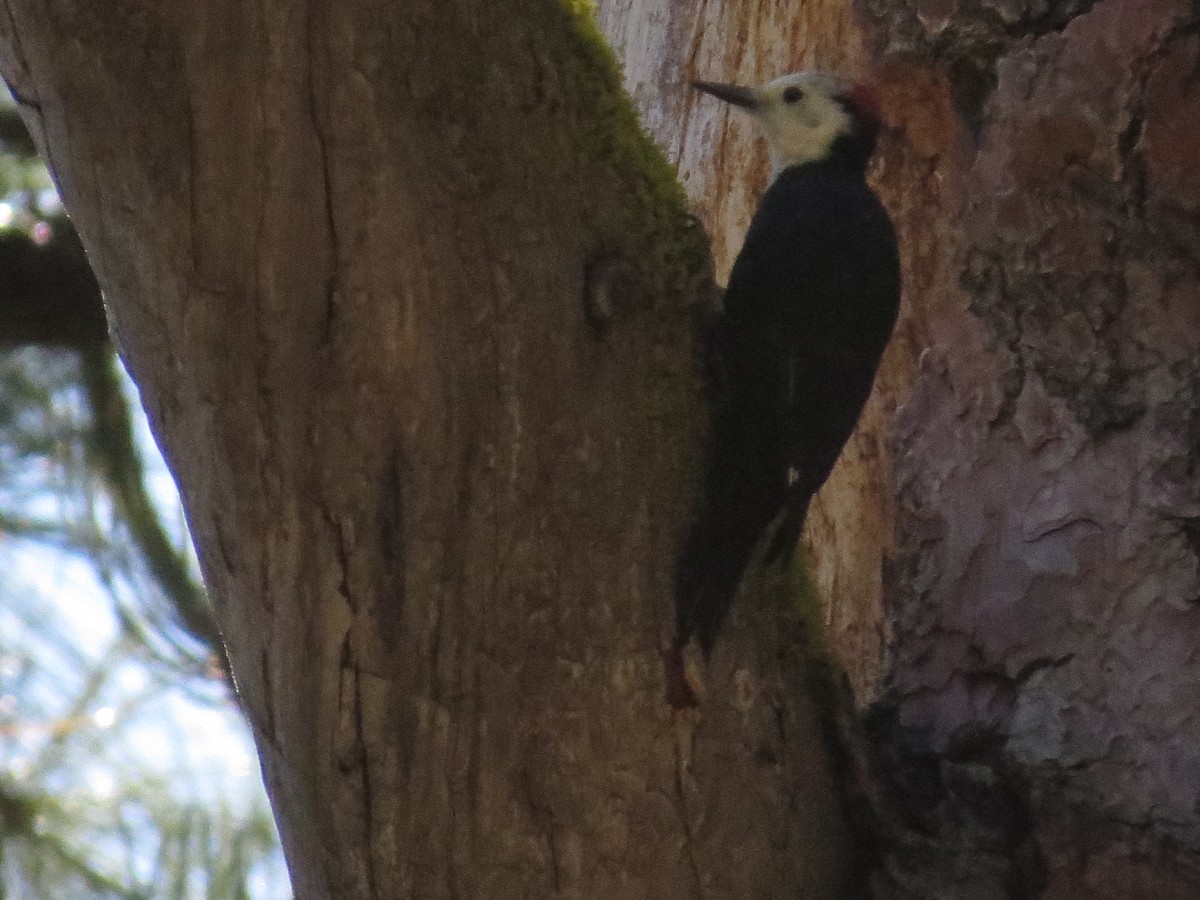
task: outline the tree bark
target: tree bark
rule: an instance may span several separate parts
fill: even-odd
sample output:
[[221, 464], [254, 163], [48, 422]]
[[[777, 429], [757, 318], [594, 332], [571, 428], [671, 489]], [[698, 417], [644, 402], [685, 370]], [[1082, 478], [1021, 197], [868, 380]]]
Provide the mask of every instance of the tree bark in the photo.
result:
[[670, 575], [678, 530], [690, 511], [704, 425], [692, 325], [705, 286], [706, 248], [660, 155], [639, 132], [608, 57], [586, 20], [552, 0], [508, 4], [144, 2], [9, 1], [0, 11], [1, 65], [48, 160], [97, 270], [117, 338], [179, 485], [246, 711], [254, 729], [298, 897], [843, 897], [860, 890], [865, 878], [811, 667], [795, 652], [791, 605], [781, 584], [757, 586], [709, 672], [710, 698], [700, 719], [666, 709], [658, 651], [671, 631]]
[[[1006, 861], [1009, 891], [1054, 898], [1183, 898], [1200, 894], [1200, 700], [1194, 688], [1200, 669], [1200, 592], [1195, 521], [1200, 509], [1200, 394], [1200, 188], [1191, 166], [1200, 148], [1194, 68], [1197, 51], [1195, 8], [1172, 0], [946, 6], [867, 0], [874, 48], [887, 61], [902, 120], [882, 165], [911, 250], [909, 336], [922, 363], [896, 423], [897, 549], [887, 600], [894, 643], [879, 720], [888, 739], [889, 778], [911, 806], [932, 759], [940, 759], [936, 790], [921, 789], [936, 833]], [[947, 808], [958, 808], [958, 826], [947, 823]]]
[[[797, 663], [797, 627], [779, 584], [746, 591], [708, 673], [710, 695], [699, 721], [667, 714], [656, 653], [671, 627], [668, 576], [678, 527], [688, 513], [703, 424], [690, 326], [702, 256], [655, 159], [629, 130], [602, 58], [553, 2], [490, 6], [179, 3], [174, 7], [12, 2], [0, 17], [6, 76], [19, 90], [99, 271], [122, 343], [182, 489], [284, 834], [299, 896], [835, 897], [861, 888], [864, 844], [855, 830], [851, 768], [825, 744], [836, 704], [811, 657]], [[906, 310], [863, 424], [809, 518], [814, 577], [830, 642], [866, 714], [888, 841], [886, 897], [1192, 898], [1200, 891], [1197, 674], [1200, 519], [1200, 191], [1196, 13], [1182, 0], [1029, 3], [860, 0], [861, 25], [846, 2], [685, 4], [603, 0], [599, 19], [623, 58], [628, 86], [712, 234], [719, 281], [736, 251], [767, 169], [749, 126], [690, 99], [691, 76], [756, 82], [798, 67], [874, 74], [889, 125], [872, 176], [901, 228]]]

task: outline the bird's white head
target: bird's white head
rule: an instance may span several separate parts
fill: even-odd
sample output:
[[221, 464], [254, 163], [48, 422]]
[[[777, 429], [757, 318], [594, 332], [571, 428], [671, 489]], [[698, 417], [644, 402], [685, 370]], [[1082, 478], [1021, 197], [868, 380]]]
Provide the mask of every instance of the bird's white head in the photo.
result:
[[692, 82], [696, 88], [745, 110], [753, 116], [765, 136], [776, 172], [791, 166], [830, 158], [840, 151], [847, 155], [847, 161], [864, 167], [873, 150], [880, 123], [879, 107], [873, 91], [868, 85], [822, 72], [799, 72], [785, 75], [757, 88], [700, 81]]

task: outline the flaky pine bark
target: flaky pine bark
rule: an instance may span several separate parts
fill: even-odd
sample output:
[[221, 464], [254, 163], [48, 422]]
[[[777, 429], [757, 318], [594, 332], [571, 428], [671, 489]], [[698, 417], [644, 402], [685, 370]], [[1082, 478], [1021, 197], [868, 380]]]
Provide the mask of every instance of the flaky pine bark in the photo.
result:
[[1183, 2], [1107, 0], [1092, 4], [1012, 4], [921, 15], [912, 3], [871, 3], [881, 50], [897, 58], [914, 54], [931, 65], [902, 74], [907, 87], [954, 101], [941, 125], [927, 121], [892, 156], [901, 172], [934, 168], [940, 178], [896, 187], [900, 203], [941, 209], [950, 227], [913, 234], [931, 249], [919, 274], [931, 284], [913, 331], [923, 349], [921, 372], [898, 424], [897, 480], [901, 491], [899, 578], [892, 606], [896, 648], [887, 700], [898, 782], [908, 795], [928, 752], [948, 758], [937, 803], [978, 791], [967, 815], [979, 844], [1000, 855], [1027, 857], [1009, 870], [1028, 893], [1058, 898], [1180, 898], [1200, 895], [1200, 655], [1198, 544], [1200, 420], [1200, 185], [1194, 172], [1200, 154], [1195, 7]]
[[253, 725], [299, 898], [843, 897], [863, 882], [825, 729], [798, 655], [786, 652], [787, 599], [778, 585], [744, 616], [710, 679], [712, 696], [701, 719], [667, 710], [658, 653], [671, 629], [670, 575], [677, 532], [689, 512], [704, 423], [693, 340], [694, 308], [705, 292], [705, 247], [667, 166], [639, 133], [592, 26], [562, 3], [301, 2], [12, 0], [0, 8], [1, 64], [48, 159], [100, 277], [115, 332], [181, 490], [243, 702]]

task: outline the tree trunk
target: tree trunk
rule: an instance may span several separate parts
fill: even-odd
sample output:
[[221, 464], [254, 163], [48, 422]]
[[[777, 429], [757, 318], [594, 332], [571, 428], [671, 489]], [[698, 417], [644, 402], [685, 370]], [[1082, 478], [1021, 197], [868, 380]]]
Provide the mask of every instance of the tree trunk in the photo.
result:
[[[690, 327], [702, 254], [656, 157], [632, 134], [602, 56], [555, 3], [434, 5], [180, 3], [173, 9], [26, 0], [0, 14], [5, 74], [23, 97], [101, 277], [120, 339], [182, 488], [280, 820], [299, 896], [836, 897], [858, 890], [863, 878], [848, 762], [824, 746], [833, 700], [792, 648], [796, 627], [779, 584], [745, 592], [708, 674], [710, 694], [699, 720], [667, 713], [656, 652], [670, 630], [669, 573], [676, 535], [690, 505], [703, 424]], [[812, 512], [807, 533], [828, 636], [866, 714], [889, 845], [883, 897], [1191, 898], [1200, 893], [1200, 700], [1195, 689], [1200, 639], [1200, 202], [1196, 16], [1184, 0], [1039, 3], [860, 0], [861, 27], [847, 2], [691, 4], [603, 0], [599, 18], [625, 63], [627, 85], [713, 236], [718, 276], [726, 272], [767, 172], [749, 125], [690, 97], [690, 77], [754, 81], [806, 66], [876, 75], [889, 124], [872, 176], [901, 227], [906, 310], [863, 424]]]
[[494, 3], [113, 2], [11, 0], [0, 13], [4, 71], [52, 168], [106, 293], [111, 323], [180, 488], [281, 827], [297, 897], [638, 897], [847, 897], [863, 884], [836, 759], [830, 755], [812, 668], [792, 652], [794, 612], [779, 583], [746, 597], [709, 674], [710, 698], [699, 718], [667, 709], [658, 652], [671, 630], [670, 578], [677, 535], [691, 508], [704, 425], [692, 325], [705, 285], [705, 245], [660, 154], [639, 133], [608, 56], [587, 21], [553, 0]]

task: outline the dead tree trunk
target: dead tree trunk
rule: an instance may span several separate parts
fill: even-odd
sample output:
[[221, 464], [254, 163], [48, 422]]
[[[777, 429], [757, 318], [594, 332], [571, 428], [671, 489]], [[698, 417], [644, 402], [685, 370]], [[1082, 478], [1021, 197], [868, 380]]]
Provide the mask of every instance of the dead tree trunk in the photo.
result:
[[816, 506], [808, 528], [829, 636], [868, 716], [880, 780], [898, 817], [891, 863], [899, 895], [925, 897], [1188, 898], [1200, 895], [1200, 495], [1200, 105], [1196, 5], [1176, 0], [927, 3], [910, 0], [859, 0], [857, 24], [846, 2], [671, 4], [668, 15], [625, 0], [608, 0], [604, 20], [622, 48], [631, 88], [660, 141], [676, 155], [688, 190], [714, 234], [720, 273], [735, 250], [764, 171], [744, 123], [694, 112], [679, 96], [659, 109], [657, 85], [688, 77], [759, 80], [802, 66], [872, 73], [883, 89], [890, 126], [872, 176], [898, 222], [906, 261], [905, 316], [885, 364], [868, 418]]

